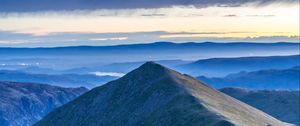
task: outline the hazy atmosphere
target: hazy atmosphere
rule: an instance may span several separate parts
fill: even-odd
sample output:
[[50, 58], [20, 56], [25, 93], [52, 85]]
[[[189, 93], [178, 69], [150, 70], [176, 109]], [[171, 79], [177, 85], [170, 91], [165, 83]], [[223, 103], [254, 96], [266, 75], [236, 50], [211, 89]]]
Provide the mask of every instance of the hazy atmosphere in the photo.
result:
[[62, 0], [29, 0], [25, 1], [11, 0], [1, 0], [0, 9], [0, 46], [25, 47], [56, 46], [85, 45], [108, 45], [140, 43], [147, 43], [157, 41], [188, 42], [193, 41], [201, 42], [205, 41], [224, 42], [299, 42], [299, 1], [297, 0], [231, 0], [215, 0], [211, 1], [207, 0], [196, 1], [188, 0], [170, 0], [162, 1], [156, 0], [148, 1], [144, 0], [140, 1], [120, 0], [106, 1]]
[[300, 126], [300, 16], [299, 0], [0, 0], [0, 126]]

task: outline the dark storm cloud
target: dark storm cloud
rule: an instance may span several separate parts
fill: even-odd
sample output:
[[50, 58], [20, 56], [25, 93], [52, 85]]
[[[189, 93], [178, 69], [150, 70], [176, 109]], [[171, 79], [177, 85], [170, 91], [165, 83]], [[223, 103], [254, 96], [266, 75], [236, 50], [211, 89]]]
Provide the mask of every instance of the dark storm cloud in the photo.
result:
[[251, 3], [256, 3], [257, 6], [271, 4], [269, 3], [274, 3], [278, 2], [283, 3], [292, 3], [290, 4], [298, 3], [298, 0], [0, 0], [0, 12], [22, 12], [47, 11], [70, 10], [84, 10], [107, 9], [125, 9], [148, 8], [157, 8], [177, 6], [193, 6], [198, 7], [219, 6], [232, 7], [236, 6], [240, 6], [244, 4]]

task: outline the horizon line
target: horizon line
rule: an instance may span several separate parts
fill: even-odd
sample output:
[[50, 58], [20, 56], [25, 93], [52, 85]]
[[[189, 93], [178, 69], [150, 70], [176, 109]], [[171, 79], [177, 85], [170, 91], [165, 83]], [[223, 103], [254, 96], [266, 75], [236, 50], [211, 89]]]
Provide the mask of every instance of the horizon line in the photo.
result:
[[194, 41], [188, 42], [189, 41], [184, 42], [180, 42], [164, 41], [152, 41], [154, 42], [140, 43], [131, 43], [125, 44], [107, 45], [78, 45], [54, 46], [38, 46], [32, 47], [22, 46], [18, 47], [10, 46], [0, 46], [0, 48], [33, 48], [31, 49], [38, 48], [64, 48], [81, 47], [111, 47], [122, 46], [139, 45], [145, 45], [156, 44], [160, 43], [167, 44], [201, 44], [209, 43], [214, 44], [300, 44], [300, 41], [296, 42], [290, 42], [286, 41], [278, 42], [244, 42], [238, 42], [232, 41], [226, 42], [208, 41], [198, 42]]

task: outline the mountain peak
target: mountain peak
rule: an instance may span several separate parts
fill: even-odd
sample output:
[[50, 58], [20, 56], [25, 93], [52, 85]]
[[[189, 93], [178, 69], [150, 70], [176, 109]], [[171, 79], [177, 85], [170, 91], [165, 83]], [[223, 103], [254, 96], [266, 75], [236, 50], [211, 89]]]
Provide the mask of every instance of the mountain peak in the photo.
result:
[[162, 65], [158, 64], [153, 61], [148, 61], [146, 62], [142, 65], [139, 67], [152, 67], [152, 68], [156, 67], [160, 67], [164, 68]]
[[96, 125], [130, 125], [134, 126], [145, 125], [196, 125], [219, 126], [245, 125], [250, 126], [268, 126], [266, 125], [286, 126], [287, 124], [283, 123], [268, 115], [254, 108], [213, 89], [194, 78], [184, 75], [160, 65], [153, 62], [147, 62], [121, 78], [94, 89], [54, 111], [47, 116], [42, 120], [36, 124], [36, 126], [65, 125], [85, 125], [89, 126]]
[[145, 63], [138, 68], [139, 69], [148, 70], [144, 72], [162, 72], [171, 71], [171, 69], [168, 69], [168, 68], [156, 63], [152, 61], [149, 61]]
[[[128, 73], [127, 75], [135, 77], [139, 76], [140, 77], [155, 77], [160, 76], [167, 75], [173, 72], [176, 72], [163, 66], [152, 61], [149, 61], [145, 63], [136, 69]], [[125, 75], [124, 78], [129, 77]]]

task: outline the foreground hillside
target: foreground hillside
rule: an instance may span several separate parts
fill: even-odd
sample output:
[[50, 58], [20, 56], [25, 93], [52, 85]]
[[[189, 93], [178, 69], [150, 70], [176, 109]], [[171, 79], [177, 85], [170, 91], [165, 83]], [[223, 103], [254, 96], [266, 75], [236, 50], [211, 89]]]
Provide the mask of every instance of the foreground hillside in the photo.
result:
[[246, 103], [263, 111], [280, 120], [298, 125], [299, 126], [300, 126], [300, 94], [299, 90], [297, 91], [290, 91], [268, 90], [251, 90], [236, 88], [222, 88], [224, 89], [220, 89], [220, 91], [237, 99]]
[[240, 87], [252, 89], [282, 89], [299, 90], [300, 78], [300, 67], [292, 67], [294, 68], [284, 69], [276, 69], [264, 70], [249, 72], [242, 72], [234, 74], [231, 74], [225, 77], [221, 78], [213, 77], [215, 78], [209, 78], [202, 76], [197, 78], [207, 83], [216, 88], [231, 87]]
[[54, 109], [64, 104], [82, 94], [88, 90], [84, 88], [65, 88], [47, 85], [43, 84], [29, 83], [5, 82], [0, 82], [0, 126], [29, 126], [39, 120], [44, 116]]
[[80, 126], [96, 126], [101, 125], [105, 126], [112, 125], [129, 125], [133, 126], [150, 125], [168, 125], [172, 126], [181, 125], [231, 126], [235, 125], [242, 126], [282, 126], [289, 125], [278, 120], [265, 113], [211, 88], [194, 78], [179, 73], [152, 62], [148, 62], [117, 80], [108, 83], [102, 86], [95, 88], [74, 100], [53, 111], [34, 126], [60, 126], [65, 125]]

